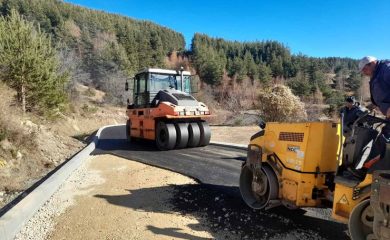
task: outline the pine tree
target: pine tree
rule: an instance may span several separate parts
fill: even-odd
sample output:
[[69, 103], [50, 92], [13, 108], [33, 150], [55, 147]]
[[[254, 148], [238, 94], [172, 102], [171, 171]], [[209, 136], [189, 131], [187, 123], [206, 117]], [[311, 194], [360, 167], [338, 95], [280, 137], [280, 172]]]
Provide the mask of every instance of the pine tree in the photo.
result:
[[151, 66], [156, 67], [162, 67], [164, 58], [166, 54], [165, 52], [164, 54], [163, 45], [161, 39], [157, 33], [156, 32], [152, 32], [150, 42], [151, 47], [152, 51], [150, 53], [152, 56], [152, 62]]
[[258, 68], [258, 78], [262, 84], [267, 85], [271, 82], [272, 78], [272, 72], [270, 68], [264, 63], [260, 63], [259, 67]]
[[245, 71], [245, 67], [244, 63], [242, 59], [238, 57], [234, 58], [232, 66], [229, 72], [229, 75], [233, 77], [234, 75], [236, 79], [239, 83], [241, 81], [244, 79]]
[[0, 18], [0, 57], [1, 79], [17, 91], [17, 99], [21, 104], [23, 112], [27, 110], [39, 110], [43, 112], [59, 108], [65, 101], [64, 86], [67, 80], [67, 74], [58, 74], [59, 64], [54, 47], [52, 47], [50, 38], [45, 34], [41, 32], [39, 27], [36, 29], [32, 23], [27, 21], [16, 11], [12, 10], [9, 16]]
[[246, 73], [246, 74], [253, 82], [258, 76], [258, 67], [257, 67], [252, 55], [251, 55], [249, 51], [246, 51], [244, 57], [244, 61]]
[[352, 91], [357, 92], [360, 87], [361, 87], [362, 83], [362, 79], [361, 74], [355, 71], [352, 71], [348, 78], [347, 77], [346, 82], [348, 85], [348, 90]]

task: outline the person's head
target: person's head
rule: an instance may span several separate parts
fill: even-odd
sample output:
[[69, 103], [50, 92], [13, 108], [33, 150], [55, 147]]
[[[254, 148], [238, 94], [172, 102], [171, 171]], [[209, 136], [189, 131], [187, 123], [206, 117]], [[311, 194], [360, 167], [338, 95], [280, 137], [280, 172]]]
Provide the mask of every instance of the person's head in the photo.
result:
[[358, 67], [359, 67], [359, 71], [364, 75], [371, 77], [372, 77], [373, 74], [376, 66], [377, 60], [375, 57], [369, 56], [364, 56], [360, 61]]
[[354, 97], [355, 96], [349, 96], [345, 98], [346, 106], [346, 107], [351, 108], [355, 105], [355, 101], [356, 101]]

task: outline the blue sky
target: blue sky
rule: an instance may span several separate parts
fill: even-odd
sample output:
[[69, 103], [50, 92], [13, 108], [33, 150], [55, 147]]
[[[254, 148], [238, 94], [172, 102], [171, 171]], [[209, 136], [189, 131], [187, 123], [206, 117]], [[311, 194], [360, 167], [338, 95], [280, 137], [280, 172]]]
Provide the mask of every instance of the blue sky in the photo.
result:
[[183, 34], [188, 48], [194, 33], [204, 33], [212, 37], [219, 37], [228, 40], [246, 41], [267, 40], [276, 40], [289, 47], [293, 54], [301, 53], [312, 57], [330, 57], [328, 56], [359, 58], [365, 55], [371, 55], [383, 59], [390, 59], [390, 0], [365, 1], [359, 0], [338, 0], [296, 0], [292, 1], [270, 0], [266, 1], [258, 0], [245, 1], [217, 0], [211, 1], [201, 0], [173, 1], [125, 0], [66, 0], [64, 1], [91, 8], [124, 15], [136, 19], [149, 20], [177, 31]]

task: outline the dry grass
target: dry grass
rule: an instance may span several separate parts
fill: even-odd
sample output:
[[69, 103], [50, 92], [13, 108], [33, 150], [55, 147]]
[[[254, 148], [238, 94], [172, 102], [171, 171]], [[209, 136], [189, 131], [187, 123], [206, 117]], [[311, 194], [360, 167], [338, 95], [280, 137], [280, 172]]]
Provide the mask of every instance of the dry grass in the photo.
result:
[[32, 153], [36, 150], [37, 144], [35, 140], [35, 132], [28, 131], [26, 125], [23, 124], [26, 117], [18, 109], [13, 100], [14, 98], [15, 92], [7, 87], [3, 84], [0, 84], [0, 95], [2, 96], [2, 100], [0, 103], [0, 157], [3, 163], [0, 169], [0, 191], [17, 191], [23, 188], [21, 183], [25, 176], [30, 177], [36, 177], [37, 170], [41, 164], [36, 162]]
[[7, 140], [11, 142], [18, 147], [26, 145], [31, 146], [33, 149], [36, 145], [28, 139], [31, 138], [31, 134], [25, 132], [21, 124], [23, 120], [23, 115], [22, 113], [16, 104], [14, 100], [15, 92], [7, 87], [1, 83], [0, 86], [0, 96], [2, 96], [2, 101], [0, 101], [0, 133], [1, 131], [0, 141]]

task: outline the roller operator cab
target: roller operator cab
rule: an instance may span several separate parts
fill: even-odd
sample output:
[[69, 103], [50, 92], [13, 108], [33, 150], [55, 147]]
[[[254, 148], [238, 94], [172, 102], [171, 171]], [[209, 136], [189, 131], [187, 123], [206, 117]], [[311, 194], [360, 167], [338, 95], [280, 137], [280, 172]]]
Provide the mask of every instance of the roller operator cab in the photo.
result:
[[[135, 138], [154, 140], [157, 146], [160, 150], [168, 150], [177, 148], [196, 147], [205, 146], [209, 144], [211, 136], [211, 131], [206, 119], [211, 116], [208, 107], [203, 103], [198, 101], [191, 95], [192, 91], [191, 76], [190, 72], [181, 70], [177, 71], [173, 70], [147, 68], [137, 73], [133, 79], [133, 102], [128, 101], [127, 113], [128, 119], [126, 126], [126, 134], [128, 141]], [[129, 90], [129, 83], [126, 81], [126, 90]]]
[[[360, 178], [350, 177], [351, 169], [358, 169], [361, 162], [362, 157], [367, 156], [373, 142], [379, 134], [381, 125], [386, 121], [366, 113], [357, 119], [353, 125], [352, 132], [344, 137], [341, 133], [343, 128], [340, 124], [328, 122], [282, 123], [271, 123], [263, 124], [263, 129], [251, 137], [246, 160], [242, 166], [240, 177], [240, 191], [243, 199], [249, 207], [256, 209], [268, 209], [276, 206], [283, 205], [291, 209], [303, 207], [321, 207], [332, 206], [332, 217], [337, 220], [348, 224], [351, 238], [355, 240], [359, 239], [389, 239], [382, 236], [390, 236], [390, 171], [389, 143], [383, 160], [377, 163], [366, 173]], [[382, 170], [377, 175], [377, 180], [373, 180], [373, 172], [377, 170]], [[372, 185], [376, 184], [376, 190], [371, 190]]]

